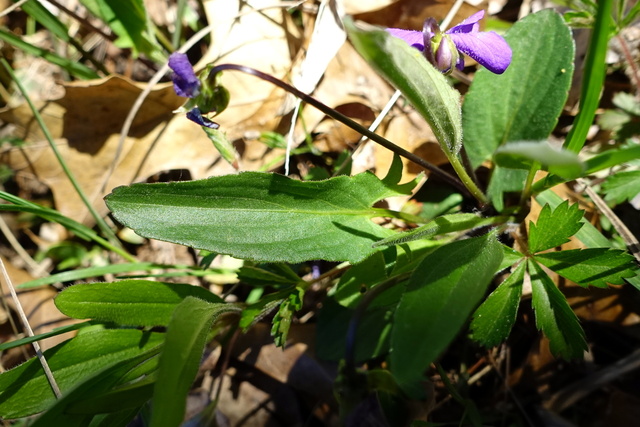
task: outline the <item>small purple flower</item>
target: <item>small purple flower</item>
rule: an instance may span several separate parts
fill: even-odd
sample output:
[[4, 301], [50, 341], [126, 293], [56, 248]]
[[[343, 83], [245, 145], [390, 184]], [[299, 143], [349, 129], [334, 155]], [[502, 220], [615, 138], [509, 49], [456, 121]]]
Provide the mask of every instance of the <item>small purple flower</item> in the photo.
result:
[[170, 55], [168, 65], [174, 72], [171, 77], [174, 85], [175, 92], [180, 96], [190, 98], [194, 98], [199, 95], [200, 91], [201, 83], [194, 71], [185, 53], [175, 52]]
[[[185, 53], [175, 52], [170, 55], [168, 63], [169, 67], [173, 70], [172, 79], [175, 92], [180, 96], [195, 99], [195, 102], [191, 102], [187, 105], [193, 105], [205, 101], [201, 95], [201, 90], [202, 84], [196, 75]], [[199, 107], [193, 107], [187, 113], [187, 118], [192, 121], [202, 126], [214, 129], [220, 128], [218, 124], [203, 116]]]
[[462, 71], [464, 64], [462, 53], [466, 54], [494, 73], [501, 74], [505, 71], [511, 62], [512, 54], [511, 49], [503, 37], [494, 32], [480, 32], [478, 23], [484, 16], [484, 11], [479, 11], [452, 28], [442, 33], [435, 19], [429, 17], [425, 22], [422, 32], [392, 28], [386, 29], [390, 34], [403, 40], [424, 53], [427, 59], [436, 67], [446, 73], [450, 72], [454, 65]]

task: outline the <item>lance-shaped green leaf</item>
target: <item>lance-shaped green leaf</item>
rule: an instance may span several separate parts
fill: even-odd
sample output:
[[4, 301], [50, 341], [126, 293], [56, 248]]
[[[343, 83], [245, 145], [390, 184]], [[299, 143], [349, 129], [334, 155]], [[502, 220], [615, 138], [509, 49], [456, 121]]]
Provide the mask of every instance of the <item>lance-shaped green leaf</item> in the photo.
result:
[[196, 376], [208, 333], [213, 323], [222, 313], [235, 312], [239, 313], [241, 309], [228, 304], [214, 304], [189, 296], [177, 306], [172, 317], [167, 329], [165, 344], [161, 353], [156, 384], [154, 390], [152, 405], [151, 426], [179, 426], [183, 420], [185, 411], [187, 394]]
[[508, 336], [515, 322], [521, 296], [526, 263], [523, 262], [516, 267], [509, 277], [505, 280], [497, 287], [474, 313], [473, 320], [470, 327], [473, 339], [477, 341], [485, 347], [492, 347], [497, 345], [504, 341]]
[[483, 218], [471, 213], [461, 213], [457, 214], [444, 215], [434, 219], [426, 224], [410, 231], [399, 233], [375, 243], [373, 247], [395, 245], [419, 239], [428, 239], [435, 236], [453, 232], [466, 230], [477, 227], [494, 223], [500, 220], [500, 218]]
[[549, 277], [535, 261], [529, 260], [527, 264], [532, 286], [532, 304], [535, 311], [536, 325], [549, 339], [551, 352], [566, 359], [581, 358], [587, 347], [584, 332], [579, 323], [578, 319], [564, 296]]
[[554, 174], [558, 175], [567, 180], [574, 179], [583, 175], [585, 170], [585, 166], [576, 153], [567, 150], [554, 148], [546, 141], [535, 142], [533, 141], [523, 141], [519, 142], [513, 142], [503, 145], [497, 149], [494, 155], [494, 159], [497, 165], [507, 168], [520, 169], [530, 169], [536, 163], [540, 164], [542, 169]]
[[582, 226], [581, 220], [583, 216], [583, 211], [579, 209], [578, 204], [569, 205], [567, 200], [552, 210], [549, 205], [545, 205], [541, 211], [535, 224], [530, 221], [529, 238], [529, 249], [531, 253], [547, 250], [561, 245], [568, 242], [570, 237], [574, 235]]
[[[127, 330], [100, 330], [81, 333], [73, 339], [60, 344], [44, 352], [46, 358], [56, 380], [63, 393], [70, 389], [87, 377], [116, 362], [135, 357], [162, 344], [165, 334], [153, 333], [145, 333], [137, 330], [129, 329]], [[31, 415], [43, 411], [53, 404], [55, 399], [39, 362], [34, 358], [17, 367], [0, 374], [0, 417], [12, 419]]]
[[428, 122], [447, 157], [455, 156], [459, 152], [462, 142], [462, 124], [459, 93], [451, 87], [441, 72], [431, 65], [417, 49], [411, 47], [405, 42], [391, 35], [382, 29], [374, 27], [363, 28], [360, 24], [356, 25], [351, 20], [345, 20], [345, 24], [350, 40], [360, 55], [384, 78], [397, 88], [422, 117]]
[[117, 220], [143, 236], [231, 255], [238, 258], [272, 262], [283, 261], [294, 263], [310, 260], [348, 261], [355, 264], [376, 250], [370, 245], [393, 232], [372, 222], [370, 218], [382, 215], [381, 211], [371, 207], [373, 203], [387, 197], [409, 194], [414, 183], [399, 185], [380, 179], [368, 172], [351, 177], [341, 176], [323, 181], [297, 181], [277, 174], [248, 172], [235, 175], [221, 176], [199, 181], [159, 184], [139, 184], [116, 188], [105, 200]]
[[623, 279], [635, 276], [638, 270], [634, 257], [625, 251], [605, 248], [591, 248], [585, 249], [566, 250], [557, 252], [542, 253], [535, 256], [535, 260], [564, 277], [580, 285], [585, 286], [589, 285], [606, 288], [608, 284], [620, 284], [625, 283]]
[[502, 260], [502, 250], [493, 233], [484, 236], [453, 242], [436, 250], [424, 258], [411, 277], [395, 313], [391, 338], [391, 370], [404, 390], [410, 390], [413, 384], [421, 379], [425, 370], [452, 341], [467, 321], [470, 315], [485, 293], [486, 289]]
[[62, 291], [55, 299], [56, 307], [63, 313], [70, 317], [81, 319], [89, 318], [102, 321], [132, 326], [167, 326], [175, 308], [179, 304], [188, 296], [196, 297], [209, 302], [223, 302], [218, 296], [201, 287], [177, 283], [166, 283], [142, 280], [124, 280], [119, 282], [82, 284], [71, 286]]

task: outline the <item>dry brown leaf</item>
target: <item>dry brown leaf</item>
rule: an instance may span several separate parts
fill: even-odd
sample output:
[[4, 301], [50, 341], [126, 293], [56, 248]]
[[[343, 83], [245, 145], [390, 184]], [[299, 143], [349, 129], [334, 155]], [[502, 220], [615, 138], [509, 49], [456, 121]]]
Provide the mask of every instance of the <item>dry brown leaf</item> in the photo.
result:
[[[105, 79], [68, 85], [64, 98], [41, 104], [38, 107], [63, 157], [98, 212], [106, 213], [101, 186], [116, 156], [120, 128], [131, 106], [141, 91], [141, 86], [123, 78], [114, 76]], [[135, 119], [129, 136], [126, 140], [113, 175], [107, 184], [108, 191], [118, 185], [128, 184], [164, 170], [187, 169], [193, 178], [232, 172], [232, 168], [222, 161], [201, 129], [181, 115], [176, 116], [172, 111], [181, 105], [184, 99], [177, 96], [170, 85], [165, 84], [152, 91]], [[6, 150], [2, 159], [19, 175], [29, 175], [45, 183], [53, 191], [56, 207], [63, 215], [91, 225], [93, 220], [58, 163], [26, 104], [0, 113], [0, 119], [17, 126], [13, 134], [29, 142], [24, 148]]]

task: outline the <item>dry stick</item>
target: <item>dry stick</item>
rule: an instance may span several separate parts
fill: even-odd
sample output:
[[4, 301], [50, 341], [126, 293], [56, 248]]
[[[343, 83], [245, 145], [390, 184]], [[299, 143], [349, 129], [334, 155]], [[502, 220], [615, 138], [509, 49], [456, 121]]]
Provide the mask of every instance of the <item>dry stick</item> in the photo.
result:
[[247, 66], [235, 64], [222, 64], [212, 68], [208, 77], [209, 81], [215, 81], [215, 76], [220, 72], [227, 70], [239, 71], [257, 77], [291, 93], [334, 119], [346, 125], [362, 135], [366, 135], [371, 140], [418, 165], [436, 175], [449, 184], [453, 186], [466, 195], [472, 196], [469, 190], [457, 178], [438, 167], [430, 163], [418, 156], [400, 147], [383, 137], [370, 131], [365, 127], [303, 92], [277, 78]]
[[584, 185], [584, 190], [604, 216], [611, 222], [613, 226], [623, 239], [625, 242], [629, 251], [633, 254], [637, 261], [640, 262], [640, 245], [637, 239], [624, 223], [620, 219], [609, 207], [606, 203], [589, 185], [584, 179], [578, 179], [579, 184]]
[[[29, 323], [28, 319], [18, 298], [17, 294], [1, 258], [0, 259], [0, 270], [2, 270], [2, 276], [10, 292], [23, 326], [29, 337], [34, 337], [34, 333]], [[48, 382], [56, 398], [60, 398], [62, 394], [56, 382], [52, 372], [42, 352], [38, 341], [34, 341], [32, 344], [36, 353], [36, 355], [43, 369]]]
[[636, 95], [640, 94], [640, 73], [633, 57], [628, 47], [627, 41], [620, 33], [615, 36], [619, 43], [624, 55], [627, 62], [632, 71], [631, 74], [635, 84], [636, 88]]
[[5, 16], [12, 12], [20, 7], [29, 0], [21, 0], [8, 7], [0, 13], [0, 18]]

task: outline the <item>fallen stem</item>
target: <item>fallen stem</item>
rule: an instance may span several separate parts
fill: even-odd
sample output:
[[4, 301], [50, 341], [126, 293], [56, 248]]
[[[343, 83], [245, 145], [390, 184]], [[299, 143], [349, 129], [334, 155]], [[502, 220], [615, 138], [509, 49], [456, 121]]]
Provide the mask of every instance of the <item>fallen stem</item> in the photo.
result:
[[[18, 298], [17, 294], [1, 258], [0, 259], [0, 268], [2, 271], [2, 275], [16, 306], [16, 309], [26, 332], [29, 337], [33, 337], [34, 333], [29, 323], [28, 319]], [[61, 391], [45, 358], [37, 341], [32, 342], [36, 355], [43, 369], [48, 382], [55, 396], [59, 399], [62, 395]]]
[[327, 115], [342, 123], [380, 145], [401, 156], [429, 171], [465, 194], [474, 196], [464, 184], [454, 176], [414, 154], [400, 147], [383, 137], [375, 133], [316, 99], [279, 79], [268, 74], [246, 66], [235, 64], [222, 64], [212, 68], [208, 77], [210, 82], [215, 82], [216, 75], [221, 72], [227, 70], [239, 71], [257, 77], [283, 89], [301, 99], [306, 103], [311, 105]]

